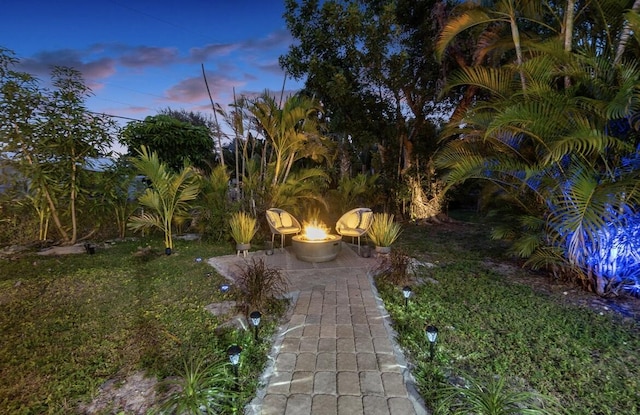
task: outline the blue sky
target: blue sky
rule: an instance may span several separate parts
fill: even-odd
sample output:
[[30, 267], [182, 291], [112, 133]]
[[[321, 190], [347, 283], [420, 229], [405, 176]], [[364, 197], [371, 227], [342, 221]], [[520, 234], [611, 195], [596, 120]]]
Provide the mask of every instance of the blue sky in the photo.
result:
[[[81, 71], [87, 84], [95, 94], [88, 102], [89, 110], [137, 119], [156, 114], [158, 110], [165, 108], [192, 110], [212, 115], [200, 64], [204, 64], [213, 99], [226, 109], [233, 100], [234, 87], [237, 95], [254, 96], [268, 89], [279, 94], [285, 75], [278, 65], [278, 57], [285, 52], [292, 41], [282, 17], [284, 6], [282, 0], [211, 0], [207, 1], [125, 0], [33, 0], [0, 0], [3, 17], [0, 27], [0, 46], [12, 50], [22, 62], [20, 69], [35, 75], [43, 81], [48, 81], [51, 65], [71, 66]], [[303, 85], [288, 78], [285, 87], [285, 94], [290, 94]]]

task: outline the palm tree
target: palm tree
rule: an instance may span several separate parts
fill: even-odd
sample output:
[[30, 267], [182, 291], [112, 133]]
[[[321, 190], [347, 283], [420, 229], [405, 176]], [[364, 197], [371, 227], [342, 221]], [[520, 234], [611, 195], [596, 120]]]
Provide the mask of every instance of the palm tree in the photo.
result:
[[243, 179], [247, 189], [257, 194], [259, 201], [257, 205], [261, 208], [277, 207], [301, 214], [301, 207], [305, 202], [327, 207], [321, 193], [328, 183], [328, 176], [322, 169], [315, 167], [308, 167], [306, 160], [316, 163], [331, 160], [331, 141], [322, 134], [322, 125], [320, 116], [321, 106], [316, 100], [302, 95], [294, 95], [285, 100], [281, 108], [274, 98], [266, 92], [253, 102], [249, 109], [258, 132], [265, 137], [262, 152], [262, 162], [259, 168], [255, 163], [247, 163], [248, 168]]
[[[518, 211], [517, 230], [521, 237], [513, 247], [535, 267], [545, 266], [577, 275], [602, 296], [626, 278], [621, 268], [637, 274], [640, 264], [636, 257], [634, 266], [617, 267], [594, 262], [608, 243], [625, 241], [624, 250], [631, 251], [628, 238], [620, 229], [634, 227], [640, 218], [636, 212], [639, 202], [637, 177], [640, 164], [633, 122], [640, 110], [640, 69], [636, 63], [613, 64], [616, 47], [585, 44], [568, 55], [564, 37], [553, 37], [529, 48], [530, 56], [525, 62], [492, 67], [482, 66], [464, 68], [450, 79], [449, 87], [472, 85], [480, 89], [485, 97], [466, 113], [460, 125], [457, 121], [445, 130], [444, 138], [449, 139], [437, 156], [437, 166], [448, 171], [448, 184], [453, 185], [469, 179], [487, 179]], [[587, 42], [616, 38], [615, 29], [609, 25], [607, 29], [613, 36], [604, 36], [595, 28], [591, 29], [596, 35], [586, 37]], [[496, 236], [515, 235], [512, 229], [497, 231]], [[601, 1], [590, 5], [601, 10], [615, 10], [603, 6]], [[587, 29], [583, 19], [576, 30]], [[617, 14], [613, 13], [612, 20], [619, 21]]]
[[197, 198], [200, 188], [196, 173], [190, 166], [186, 166], [177, 173], [172, 172], [166, 164], [160, 162], [155, 152], [149, 153], [146, 147], [142, 146], [139, 152], [139, 157], [133, 160], [133, 164], [151, 181], [151, 185], [139, 199], [140, 205], [150, 208], [151, 212], [144, 212], [139, 215], [130, 218], [128, 227], [135, 231], [158, 227], [164, 234], [165, 249], [173, 250], [172, 225], [176, 219], [188, 216], [189, 202]]
[[[295, 161], [310, 155], [304, 148], [315, 139], [321, 139], [319, 115], [321, 108], [317, 101], [302, 95], [296, 95], [289, 97], [281, 109], [273, 97], [266, 93], [253, 103], [250, 110], [263, 134], [267, 139], [273, 150], [274, 159], [272, 163], [271, 180], [273, 185], [285, 183]], [[323, 157], [327, 154], [326, 149], [321, 146], [313, 145], [316, 157]]]
[[[478, 0], [463, 2], [453, 10], [452, 16], [440, 33], [436, 45], [436, 56], [441, 60], [444, 53], [457, 37], [476, 28], [482, 28], [481, 32], [477, 35], [475, 47], [472, 51], [472, 60], [468, 66], [464, 58], [457, 56], [456, 61], [462, 64], [464, 69], [473, 68], [483, 65], [499, 66], [504, 60], [504, 56], [515, 56], [515, 64], [519, 69], [524, 62], [523, 39], [519, 22], [526, 22], [529, 27], [534, 26], [554, 33], [554, 29], [544, 22], [545, 11], [543, 2], [535, 0], [511, 0], [483, 1]], [[470, 83], [452, 118], [457, 121], [466, 110], [471, 103], [478, 90], [478, 86]], [[526, 32], [527, 44], [533, 44], [540, 35], [530, 30]], [[526, 80], [524, 75], [520, 70], [519, 76], [522, 89], [526, 90]]]

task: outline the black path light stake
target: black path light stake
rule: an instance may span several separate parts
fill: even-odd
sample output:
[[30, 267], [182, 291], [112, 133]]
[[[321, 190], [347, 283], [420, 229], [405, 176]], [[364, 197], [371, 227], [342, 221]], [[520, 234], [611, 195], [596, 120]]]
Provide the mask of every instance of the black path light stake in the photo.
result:
[[405, 310], [408, 306], [408, 301], [412, 294], [412, 290], [411, 287], [407, 286], [404, 286], [402, 290], [403, 295], [405, 300]]
[[235, 382], [236, 388], [238, 384], [238, 367], [240, 359], [240, 355], [242, 351], [241, 347], [237, 345], [233, 345], [228, 348], [227, 352], [230, 362], [233, 367]]
[[430, 344], [430, 361], [434, 361], [433, 360], [435, 349], [435, 344], [437, 340], [438, 332], [438, 328], [432, 325], [428, 325], [426, 328], [426, 335], [428, 340]]
[[262, 314], [258, 311], [253, 311], [250, 315], [250, 319], [252, 324], [254, 327], [254, 338], [257, 343], [258, 340], [258, 331], [261, 320]]

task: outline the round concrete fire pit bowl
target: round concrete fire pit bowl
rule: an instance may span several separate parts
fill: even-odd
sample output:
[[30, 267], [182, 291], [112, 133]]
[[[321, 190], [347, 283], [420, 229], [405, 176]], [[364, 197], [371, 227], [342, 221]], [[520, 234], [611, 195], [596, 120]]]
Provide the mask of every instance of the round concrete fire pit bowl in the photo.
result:
[[322, 262], [327, 262], [335, 259], [340, 251], [341, 247], [341, 235], [327, 235], [326, 239], [320, 240], [307, 240], [304, 236], [298, 235], [292, 238], [292, 246], [297, 258], [302, 261], [315, 263]]

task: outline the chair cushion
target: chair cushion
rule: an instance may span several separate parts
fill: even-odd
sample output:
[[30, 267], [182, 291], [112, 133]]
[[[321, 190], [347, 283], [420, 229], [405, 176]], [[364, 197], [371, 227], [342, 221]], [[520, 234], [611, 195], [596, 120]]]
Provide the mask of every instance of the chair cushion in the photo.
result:
[[281, 221], [280, 216], [277, 212], [267, 210], [266, 213], [268, 218], [272, 225], [276, 228], [280, 228], [283, 226]]
[[300, 232], [300, 228], [295, 226], [292, 226], [288, 227], [284, 227], [278, 228], [278, 232], [282, 234], [289, 234], [296, 233]]
[[339, 230], [339, 234], [343, 236], [352, 237], [362, 236], [365, 232], [361, 229], [346, 228], [342, 228]]
[[287, 227], [291, 227], [293, 224], [293, 220], [291, 216], [291, 215], [286, 212], [281, 212], [280, 217], [281, 222], [281, 226], [286, 228]]
[[345, 217], [344, 224], [345, 224], [347, 228], [351, 228], [353, 229], [357, 228], [360, 222], [360, 216], [357, 212], [353, 212], [355, 213], [349, 214], [346, 219]]
[[373, 217], [373, 212], [371, 211], [366, 211], [361, 213], [361, 216], [360, 223], [358, 227], [366, 231], [370, 227]]

